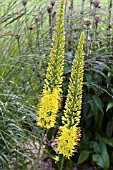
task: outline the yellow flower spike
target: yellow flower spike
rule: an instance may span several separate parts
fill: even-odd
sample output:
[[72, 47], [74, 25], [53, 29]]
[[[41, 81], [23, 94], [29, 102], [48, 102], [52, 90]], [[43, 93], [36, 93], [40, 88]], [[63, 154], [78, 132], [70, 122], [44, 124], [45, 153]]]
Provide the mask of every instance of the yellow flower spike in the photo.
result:
[[[79, 43], [75, 57], [75, 59], [73, 61], [71, 76], [70, 81], [68, 88], [68, 93], [66, 102], [65, 106], [64, 115], [67, 115], [66, 118], [68, 117], [70, 120], [70, 117], [75, 120], [75, 119], [79, 116], [81, 112], [82, 96], [83, 79], [83, 74], [84, 70], [83, 66], [84, 62], [83, 49], [84, 37], [84, 33], [82, 33], [80, 39], [80, 43]], [[75, 125], [77, 122], [77, 125], [78, 118], [77, 121], [75, 121]], [[67, 121], [66, 123], [68, 123]], [[70, 125], [71, 127], [71, 124]]]
[[61, 93], [62, 77], [63, 72], [64, 58], [64, 48], [65, 44], [64, 27], [64, 0], [62, 0], [60, 10], [60, 12], [57, 19], [56, 24], [52, 38], [52, 45], [51, 43], [52, 47], [50, 53], [48, 65], [46, 76], [46, 83], [44, 85], [44, 89], [47, 90], [49, 89], [47, 88], [51, 88], [51, 92], [53, 90], [54, 86], [58, 86], [60, 90]]
[[59, 107], [59, 102], [60, 104], [62, 96], [61, 98], [62, 91], [61, 86], [62, 88], [62, 77], [63, 73], [64, 57], [65, 36], [64, 33], [64, 0], [62, 0], [60, 8], [60, 11], [57, 19], [55, 28], [53, 34], [52, 39], [52, 43], [51, 45], [52, 47], [50, 52], [48, 65], [46, 75], [45, 82], [42, 94], [42, 97], [40, 102], [37, 107], [38, 107], [38, 116], [37, 125], [44, 128], [49, 129], [55, 126], [56, 119]]
[[80, 39], [79, 45], [78, 45], [75, 57], [73, 61], [72, 69], [71, 74], [70, 82], [68, 88], [68, 93], [66, 102], [65, 107], [64, 114], [62, 117], [62, 122], [63, 126], [61, 126], [59, 131], [58, 134], [58, 148], [55, 150], [60, 154], [64, 154], [62, 155], [68, 158], [71, 157], [76, 150], [78, 143], [80, 139], [80, 129], [78, 126], [80, 122], [81, 107], [82, 101], [82, 96], [83, 80], [83, 76], [84, 70], [83, 66], [84, 62], [83, 49], [84, 37], [84, 33], [82, 33]]

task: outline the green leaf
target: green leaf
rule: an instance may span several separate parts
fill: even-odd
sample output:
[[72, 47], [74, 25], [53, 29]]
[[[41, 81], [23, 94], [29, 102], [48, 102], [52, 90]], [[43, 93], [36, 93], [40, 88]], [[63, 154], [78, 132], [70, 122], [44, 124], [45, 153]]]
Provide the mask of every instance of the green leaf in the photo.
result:
[[113, 138], [107, 139], [108, 138], [103, 138], [103, 142], [113, 147]]
[[105, 78], [106, 78], [106, 76], [101, 70], [95, 69], [92, 68], [91, 70], [99, 74]]
[[95, 61], [95, 63], [97, 63], [100, 67], [105, 69], [110, 70], [110, 67], [103, 62], [99, 61]]
[[103, 120], [104, 115], [103, 117], [103, 114], [98, 114], [98, 124], [99, 130], [102, 126]]
[[108, 122], [106, 128], [107, 136], [110, 137], [112, 136], [113, 130], [113, 121], [112, 120]]
[[78, 160], [77, 164], [81, 164], [82, 163], [86, 160], [87, 160], [87, 159], [89, 156], [90, 152], [86, 150], [85, 150], [83, 151], [82, 151], [78, 159]]
[[106, 45], [102, 46], [102, 47], [97, 49], [96, 51], [99, 52], [105, 52], [106, 50]]
[[98, 165], [104, 169], [102, 170], [107, 170], [109, 167], [110, 162], [109, 157], [106, 146], [103, 142], [100, 146], [101, 147], [101, 151], [100, 154], [93, 154], [92, 157], [93, 161]]
[[90, 103], [92, 111], [93, 111], [94, 118], [95, 120], [96, 125], [98, 121], [98, 109], [96, 103], [92, 100]]
[[106, 112], [113, 107], [113, 102], [110, 102], [107, 106]]
[[102, 103], [99, 97], [94, 95], [92, 97], [95, 102], [95, 103], [103, 115], [104, 115], [102, 104]]
[[100, 153], [100, 147], [98, 143], [94, 141], [90, 141], [89, 146], [91, 148], [93, 148], [95, 153]]

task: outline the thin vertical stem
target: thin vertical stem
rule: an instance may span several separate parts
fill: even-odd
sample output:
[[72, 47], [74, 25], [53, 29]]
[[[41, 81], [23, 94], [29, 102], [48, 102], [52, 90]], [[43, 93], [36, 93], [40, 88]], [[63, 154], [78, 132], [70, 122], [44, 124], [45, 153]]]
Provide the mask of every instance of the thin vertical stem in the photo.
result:
[[65, 13], [66, 15], [67, 5], [67, 0], [65, 2]]
[[92, 0], [90, 0], [90, 13], [92, 13]]
[[40, 26], [39, 22], [41, 21], [36, 21], [36, 28], [37, 32], [36, 41], [37, 42], [36, 45], [37, 46], [39, 47], [40, 43], [39, 45], [40, 40], [39, 42], [39, 36]]
[[19, 38], [18, 40], [17, 38], [18, 47], [19, 55], [21, 55], [20, 44]]
[[110, 44], [110, 40], [112, 40], [110, 38], [111, 34], [110, 36], [111, 23], [111, 14], [112, 4], [112, 0], [109, 0], [108, 3], [108, 24], [107, 33], [108, 45]]
[[73, 11], [74, 4], [73, 0], [71, 0], [70, 5], [70, 7]]
[[50, 29], [49, 27], [50, 31], [50, 37], [52, 40], [52, 15], [53, 14], [49, 13], [49, 25]]
[[65, 158], [64, 155], [62, 158], [60, 170], [64, 169], [63, 168], [63, 166]]
[[36, 160], [34, 166], [33, 170], [37, 170], [39, 165], [38, 161], [39, 162], [40, 153], [42, 148], [43, 140], [45, 132], [44, 128], [42, 131], [42, 137], [41, 137], [38, 151]]
[[[25, 31], [26, 34], [28, 39], [28, 45], [32, 53], [33, 53], [32, 44], [31, 34], [28, 32], [28, 33]], [[26, 6], [24, 6], [25, 14], [25, 18], [26, 28], [28, 28], [27, 19], [27, 13]]]
[[84, 15], [84, 8], [85, 0], [82, 0], [82, 5], [81, 12], [82, 18]]

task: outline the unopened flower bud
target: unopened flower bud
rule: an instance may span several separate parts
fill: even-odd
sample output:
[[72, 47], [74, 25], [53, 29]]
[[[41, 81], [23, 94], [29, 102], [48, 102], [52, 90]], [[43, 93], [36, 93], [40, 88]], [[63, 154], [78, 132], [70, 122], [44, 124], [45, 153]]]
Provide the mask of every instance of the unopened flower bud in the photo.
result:
[[98, 22], [99, 20], [99, 16], [95, 16], [95, 21]]
[[55, 4], [55, 0], [52, 0], [51, 3], [52, 6], [56, 5]]
[[17, 33], [15, 36], [16, 39], [19, 39], [20, 37], [19, 33], [18, 35]]
[[90, 0], [91, 5], [93, 2], [93, 0]]
[[99, 4], [101, 3], [99, 1], [95, 0], [93, 3], [96, 8], [100, 7]]
[[36, 27], [32, 26], [27, 26], [28, 31], [29, 30], [32, 30]]
[[107, 29], [109, 30], [113, 27], [109, 24]]
[[27, 0], [22, 0], [22, 3], [25, 7], [27, 3]]

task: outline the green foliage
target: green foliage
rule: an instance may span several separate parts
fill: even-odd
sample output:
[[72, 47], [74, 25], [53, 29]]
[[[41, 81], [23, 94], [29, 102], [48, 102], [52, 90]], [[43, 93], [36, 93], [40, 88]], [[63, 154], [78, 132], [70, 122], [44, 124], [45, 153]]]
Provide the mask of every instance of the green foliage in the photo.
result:
[[98, 146], [99, 150], [98, 152], [100, 153], [95, 152], [97, 153], [95, 154], [93, 154], [92, 157], [93, 161], [97, 163], [96, 164], [103, 168], [105, 170], [107, 170], [109, 168], [110, 160], [109, 162], [109, 157], [106, 146], [104, 143], [100, 143], [102, 144]]
[[[112, 145], [112, 138], [111, 138], [113, 134], [113, 125], [112, 121], [113, 117], [112, 112], [112, 88], [108, 88], [110, 87], [113, 80], [111, 79], [109, 82], [110, 84], [108, 85], [108, 72], [112, 69], [105, 66], [102, 70], [98, 69], [103, 73], [101, 74], [97, 71], [91, 74], [87, 74], [85, 78], [86, 78], [87, 82], [84, 83], [84, 87], [83, 108], [83, 114], [81, 123], [83, 127], [83, 135], [81, 140], [80, 151], [80, 152], [84, 151], [84, 147], [89, 151], [92, 156], [92, 161], [96, 163], [96, 164], [104, 169], [108, 169], [111, 164], [112, 167], [112, 153], [110, 148]], [[92, 148], [94, 149], [92, 151], [91, 147]], [[103, 78], [103, 74], [105, 75]], [[104, 141], [103, 139], [104, 136]]]
[[90, 152], [86, 150], [83, 150], [80, 155], [78, 160], [77, 164], [81, 164], [82, 163], [86, 160], [88, 159]]
[[[30, 163], [32, 162], [32, 158], [31, 158], [26, 154], [26, 150], [27, 148], [25, 147], [26, 143], [31, 137], [31, 141], [35, 140], [35, 135], [33, 135], [37, 132], [35, 124], [32, 122], [34, 121], [36, 116], [34, 113], [35, 108], [32, 104], [34, 100], [34, 96], [30, 96], [33, 91], [30, 87], [30, 89], [26, 91], [25, 87], [27, 90], [29, 86], [28, 77], [25, 72], [22, 68], [24, 64], [24, 59], [22, 62], [22, 58], [18, 63], [18, 57], [15, 61], [14, 59], [12, 62], [10, 58], [6, 60], [7, 63], [5, 64], [2, 62], [0, 70], [1, 74], [0, 79], [0, 160], [2, 168], [7, 169], [14, 168], [16, 165], [19, 169], [22, 163], [25, 167], [26, 165], [24, 161], [28, 159]], [[23, 79], [27, 81], [26, 84], [28, 85], [23, 87]], [[30, 129], [34, 130], [30, 133], [29, 129]], [[2, 61], [2, 56], [1, 59]], [[29, 134], [29, 139], [28, 137]]]

